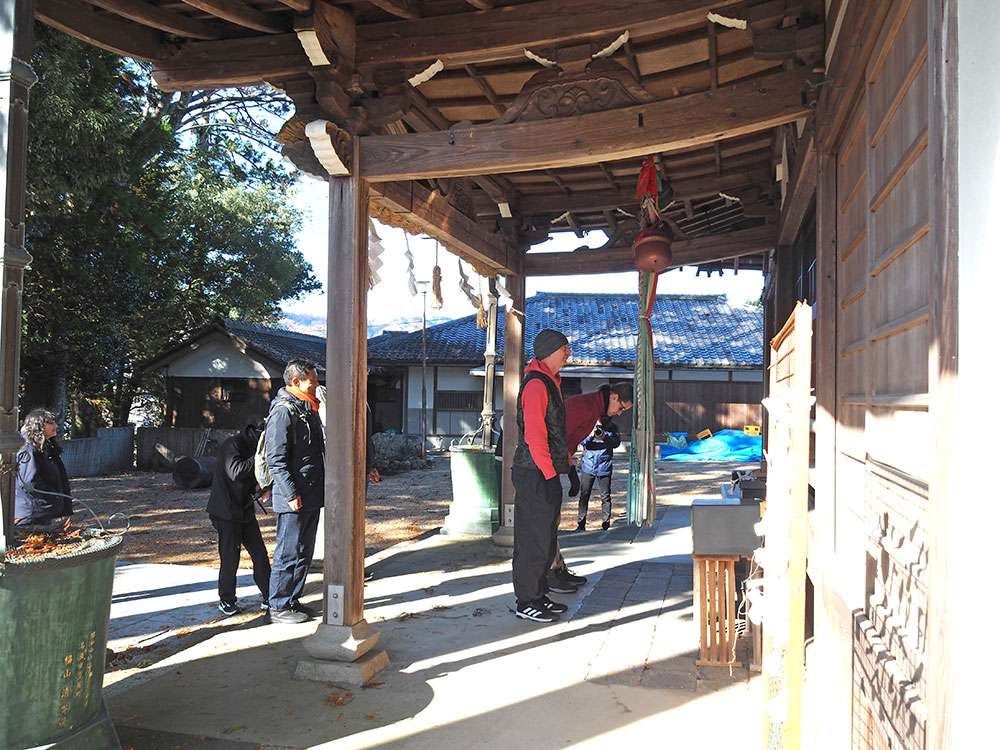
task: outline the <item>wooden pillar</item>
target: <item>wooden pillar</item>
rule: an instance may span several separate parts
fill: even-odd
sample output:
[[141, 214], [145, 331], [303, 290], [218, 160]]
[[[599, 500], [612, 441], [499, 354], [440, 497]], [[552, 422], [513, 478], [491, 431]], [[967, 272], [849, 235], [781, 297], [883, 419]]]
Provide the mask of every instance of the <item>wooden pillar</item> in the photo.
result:
[[[298, 678], [350, 685], [363, 685], [389, 663], [385, 651], [372, 651], [380, 636], [364, 621], [364, 560], [365, 536], [366, 448], [368, 240], [368, 185], [357, 175], [329, 177], [328, 309], [326, 367], [327, 402], [325, 486], [323, 620], [316, 632], [303, 643], [313, 659], [300, 661], [295, 673]], [[358, 139], [354, 139], [354, 164], [358, 163]]]
[[489, 282], [487, 313], [487, 336], [486, 349], [484, 355], [485, 364], [484, 387], [484, 401], [481, 416], [483, 433], [482, 440], [483, 446], [493, 447], [493, 436], [495, 417], [495, 399], [494, 395], [497, 340], [497, 290], [495, 277], [490, 277]]
[[525, 276], [521, 274], [507, 276], [507, 287], [512, 299], [507, 308], [505, 319], [504, 346], [504, 367], [503, 388], [504, 402], [503, 425], [503, 457], [501, 515], [501, 525], [493, 537], [495, 543], [502, 546], [513, 546], [514, 490], [510, 471], [518, 438], [517, 417], [517, 399], [525, 363], [524, 346]]
[[29, 64], [32, 45], [32, 9], [30, 0], [7, 0], [0, 10], [0, 127], [0, 204], [3, 208], [3, 246], [0, 267], [0, 395], [0, 523], [0, 572], [3, 564], [7, 535], [13, 516], [14, 454], [24, 442], [18, 432], [19, 372], [23, 281], [24, 271], [32, 259], [24, 248], [25, 181], [29, 91], [37, 79]]

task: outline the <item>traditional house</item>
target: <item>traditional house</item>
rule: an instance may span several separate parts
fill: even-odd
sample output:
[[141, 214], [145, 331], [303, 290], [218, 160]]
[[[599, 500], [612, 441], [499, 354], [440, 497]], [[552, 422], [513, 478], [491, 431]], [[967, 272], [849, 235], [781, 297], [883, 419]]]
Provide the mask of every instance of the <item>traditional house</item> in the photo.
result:
[[[655, 395], [657, 432], [714, 430], [759, 424], [763, 387], [762, 314], [761, 309], [729, 306], [724, 295], [658, 295], [652, 320], [657, 378]], [[394, 428], [415, 435], [422, 434], [422, 387], [426, 385], [427, 433], [433, 446], [446, 444], [477, 428], [483, 405], [483, 356], [487, 337], [473, 315], [429, 327], [426, 333], [426, 384], [423, 375], [423, 332], [386, 332], [368, 341], [369, 399], [377, 430]], [[635, 294], [570, 293], [545, 292], [525, 300], [525, 336], [529, 358], [535, 334], [544, 327], [560, 329], [571, 339], [572, 357], [563, 372], [563, 392], [568, 395], [591, 391], [603, 384], [632, 379], [639, 305]], [[497, 377], [502, 378], [504, 322], [499, 320]], [[631, 420], [622, 420], [627, 433]]]
[[288, 359], [301, 358], [316, 362], [321, 382], [325, 379], [325, 338], [292, 331], [255, 325], [241, 321], [216, 318], [144, 366], [145, 370], [160, 374], [165, 382], [164, 425], [170, 427], [242, 428], [248, 421], [266, 416], [272, 398], [283, 384], [283, 372]]

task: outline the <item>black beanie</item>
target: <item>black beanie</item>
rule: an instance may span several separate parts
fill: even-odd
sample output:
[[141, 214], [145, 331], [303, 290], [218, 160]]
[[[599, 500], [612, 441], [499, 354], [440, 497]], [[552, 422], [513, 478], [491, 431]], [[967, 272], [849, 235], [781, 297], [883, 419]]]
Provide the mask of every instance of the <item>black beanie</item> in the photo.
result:
[[567, 337], [560, 332], [552, 329], [542, 329], [536, 336], [534, 342], [534, 354], [535, 358], [540, 360], [547, 357], [569, 343]]

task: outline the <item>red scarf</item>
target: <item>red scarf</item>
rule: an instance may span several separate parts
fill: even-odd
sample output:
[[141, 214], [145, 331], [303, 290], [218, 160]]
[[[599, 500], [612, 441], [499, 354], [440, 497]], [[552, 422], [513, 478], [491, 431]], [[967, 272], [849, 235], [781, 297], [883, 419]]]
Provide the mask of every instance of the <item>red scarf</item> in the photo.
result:
[[319, 412], [319, 401], [315, 396], [305, 391], [290, 385], [286, 385], [285, 390], [294, 396], [310, 405], [312, 411]]

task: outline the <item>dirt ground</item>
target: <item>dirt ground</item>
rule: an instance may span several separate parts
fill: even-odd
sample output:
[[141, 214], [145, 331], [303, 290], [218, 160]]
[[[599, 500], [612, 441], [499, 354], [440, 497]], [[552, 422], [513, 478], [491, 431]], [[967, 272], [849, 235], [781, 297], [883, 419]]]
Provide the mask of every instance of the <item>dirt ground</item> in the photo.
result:
[[[129, 515], [131, 527], [120, 559], [133, 562], [217, 565], [216, 536], [205, 510], [209, 490], [183, 490], [174, 486], [170, 474], [136, 472], [118, 476], [72, 479], [72, 493], [106, 524], [113, 513]], [[366, 554], [372, 553], [442, 526], [452, 496], [448, 456], [436, 456], [431, 468], [383, 478], [382, 482], [369, 487], [366, 518]], [[679, 463], [662, 462], [657, 465], [657, 493], [660, 504], [689, 504], [694, 497], [718, 497], [720, 482], [725, 481], [733, 468], [751, 468], [750, 464]], [[613, 482], [613, 513], [617, 517], [624, 513], [627, 490], [627, 472], [618, 469]], [[576, 498], [564, 501], [561, 528], [568, 530], [576, 527], [578, 507]], [[269, 551], [273, 551], [275, 515], [258, 513], [259, 523]], [[601, 519], [599, 498], [592, 498], [589, 505], [588, 528], [599, 526]], [[77, 515], [81, 520], [90, 514], [84, 511]], [[243, 563], [249, 567], [249, 559], [244, 552]], [[121, 521], [116, 519], [110, 523], [116, 527]]]

